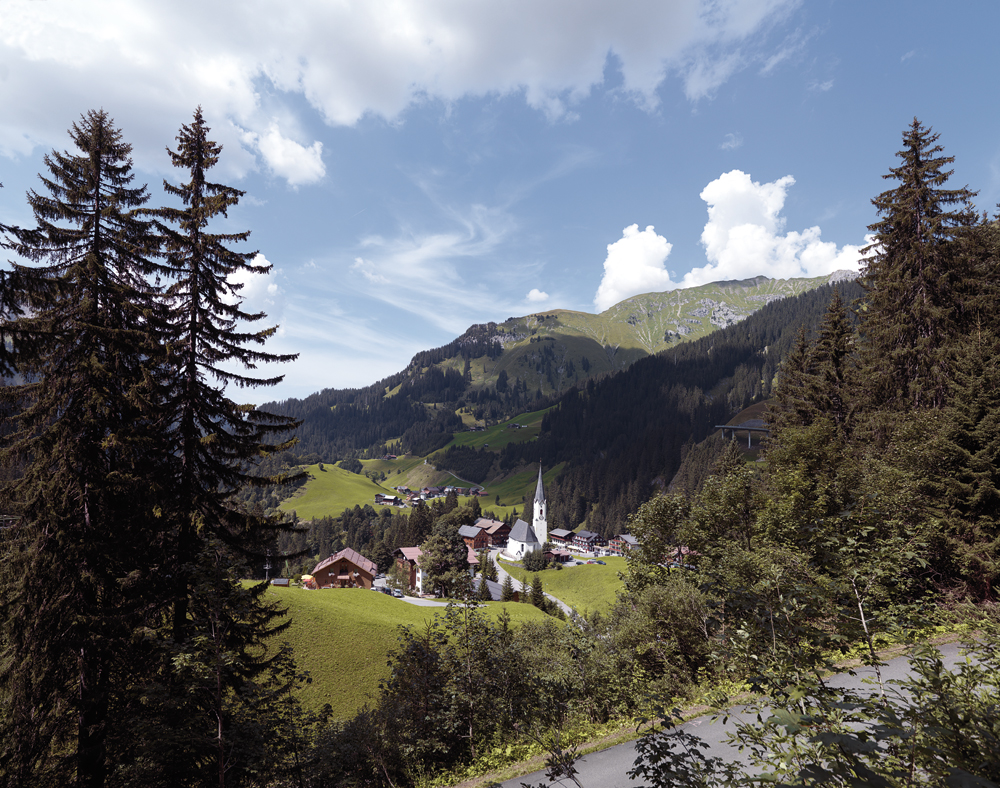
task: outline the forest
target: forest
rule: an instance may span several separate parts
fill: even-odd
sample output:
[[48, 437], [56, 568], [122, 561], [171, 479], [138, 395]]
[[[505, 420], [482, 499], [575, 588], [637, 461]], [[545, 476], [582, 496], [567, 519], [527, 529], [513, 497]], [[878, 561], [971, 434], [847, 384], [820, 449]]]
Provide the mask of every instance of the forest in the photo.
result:
[[[233, 494], [244, 486], [295, 482], [250, 472], [259, 455], [282, 452], [294, 417], [245, 409], [210, 384], [234, 372], [216, 366], [221, 357], [249, 365], [286, 360], [257, 349], [269, 329], [241, 334], [234, 321], [256, 320], [222, 296], [227, 274], [250, 259], [230, 249], [242, 236], [209, 234], [208, 223], [241, 195], [204, 177], [219, 155], [199, 114], [181, 130], [172, 161], [191, 181], [166, 188], [184, 207], [147, 209], [148, 193], [131, 185], [127, 146], [105, 113], [91, 112], [71, 127], [75, 154], [52, 152], [42, 193], [29, 194], [37, 228], [3, 228], [5, 246], [33, 265], [11, 265], [0, 283], [2, 402], [0, 509], [4, 519], [1, 570], [7, 592], [0, 610], [0, 771], [4, 785], [447, 786], [541, 748], [550, 752], [553, 778], [572, 780], [573, 741], [611, 725], [641, 729], [635, 776], [650, 787], [760, 784], [740, 766], [703, 757], [693, 736], [674, 727], [675, 709], [696, 698], [726, 708], [730, 698], [751, 689], [762, 718], [739, 731], [764, 779], [779, 785], [1000, 785], [1000, 620], [995, 603], [1000, 571], [1000, 339], [997, 335], [1000, 224], [977, 211], [969, 188], [949, 188], [950, 160], [933, 131], [914, 119], [879, 196], [857, 297], [845, 289], [827, 289], [820, 319], [739, 325], [706, 340], [712, 353], [680, 347], [572, 394], [551, 413], [539, 447], [559, 436], [589, 460], [588, 477], [565, 476], [561, 507], [611, 508], [601, 475], [635, 455], [634, 477], [617, 476], [619, 515], [640, 546], [628, 554], [623, 591], [607, 614], [514, 627], [461, 598], [425, 630], [403, 630], [378, 697], [351, 720], [301, 710], [294, 691], [303, 678], [280, 643], [283, 613], [265, 603], [262, 584], [240, 584], [246, 564], [295, 534]], [[877, 665], [879, 648], [960, 624], [972, 629], [976, 659], [950, 673], [929, 650], [916, 653], [904, 696], [882, 687], [866, 695], [839, 693], [823, 677], [846, 655]], [[734, 442], [700, 453], [695, 425], [710, 423], [769, 393], [770, 433], [761, 462], [748, 462]], [[417, 525], [446, 550], [453, 530], [473, 513], [443, 506], [420, 513]], [[711, 468], [670, 489], [648, 484], [680, 461], [684, 447]], [[666, 407], [689, 424], [683, 439], [648, 429], [649, 413]], [[616, 398], [639, 428], [605, 432], [600, 405]], [[681, 547], [691, 568], [670, 566]], [[354, 538], [371, 523], [360, 509]], [[271, 385], [277, 378], [245, 378], [248, 385]], [[660, 369], [683, 369], [684, 377], [663, 378]], [[737, 382], [722, 397], [721, 377]], [[427, 386], [453, 386], [446, 375]]]

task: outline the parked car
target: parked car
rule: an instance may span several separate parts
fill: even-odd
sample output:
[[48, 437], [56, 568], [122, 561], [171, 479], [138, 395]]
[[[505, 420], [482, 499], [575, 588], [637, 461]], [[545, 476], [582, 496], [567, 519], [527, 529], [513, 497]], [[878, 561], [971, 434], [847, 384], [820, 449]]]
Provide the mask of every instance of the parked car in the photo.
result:
[[594, 563], [602, 565], [607, 565], [605, 561], [601, 560], [597, 560], [592, 563]]
[[399, 598], [403, 598], [404, 594], [398, 589], [392, 589], [391, 593], [394, 597]]

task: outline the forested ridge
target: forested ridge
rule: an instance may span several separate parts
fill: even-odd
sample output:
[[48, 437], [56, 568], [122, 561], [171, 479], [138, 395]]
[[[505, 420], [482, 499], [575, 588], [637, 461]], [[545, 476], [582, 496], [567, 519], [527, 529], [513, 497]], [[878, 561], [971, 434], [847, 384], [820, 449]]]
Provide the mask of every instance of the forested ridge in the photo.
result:
[[[245, 385], [268, 385], [278, 380], [242, 376], [222, 361], [249, 368], [286, 360], [259, 347], [274, 330], [242, 328], [264, 318], [242, 312], [227, 277], [251, 264], [245, 234], [216, 234], [209, 227], [241, 195], [205, 173], [218, 161], [200, 111], [181, 129], [170, 160], [184, 175], [174, 207], [150, 208], [148, 190], [133, 185], [128, 146], [105, 112], [90, 112], [71, 127], [72, 152], [52, 152], [42, 191], [28, 193], [37, 226], [2, 228], [4, 245], [32, 265], [12, 265], [0, 280], [0, 781], [7, 786], [371, 786], [373, 788], [454, 783], [542, 749], [552, 753], [553, 774], [573, 780], [570, 743], [617, 724], [642, 729], [634, 775], [650, 788], [760, 784], [741, 764], [702, 757], [693, 734], [673, 728], [673, 705], [696, 699], [729, 708], [734, 693], [757, 692], [737, 731], [753, 765], [778, 785], [890, 786], [1000, 785], [1000, 224], [975, 210], [969, 188], [949, 188], [950, 162], [934, 133], [916, 120], [905, 130], [888, 189], [874, 198], [873, 244], [867, 248], [855, 303], [844, 290], [827, 291], [818, 325], [804, 303], [790, 300], [772, 306], [795, 311], [802, 318], [744, 323], [694, 346], [637, 363], [638, 376], [613, 375], [569, 394], [531, 449], [557, 452], [560, 436], [590, 465], [555, 485], [563, 498], [580, 472], [574, 493], [593, 512], [612, 508], [598, 476], [638, 452], [629, 483], [642, 494], [639, 472], [661, 474], [654, 496], [627, 514], [621, 526], [640, 541], [628, 555], [622, 591], [609, 609], [563, 624], [551, 618], [515, 629], [508, 617], [489, 619], [470, 596], [457, 526], [477, 515], [452, 500], [384, 528], [420, 528], [435, 586], [464, 598], [425, 628], [401, 630], [388, 677], [371, 704], [347, 721], [298, 704], [295, 658], [279, 646], [284, 613], [266, 602], [263, 584], [242, 584], [247, 560], [274, 554], [281, 540], [297, 539], [286, 525], [234, 496], [242, 486], [293, 481], [252, 473], [259, 456], [279, 456], [294, 420], [229, 401], [218, 382], [236, 377]], [[733, 441], [716, 459], [709, 477], [666, 491], [661, 448], [630, 445], [628, 436], [647, 432], [649, 411], [683, 415], [691, 439], [703, 414], [709, 422], [771, 392], [765, 463], [749, 463]], [[974, 627], [976, 659], [947, 672], [931, 650], [915, 653], [915, 675], [896, 690], [878, 677], [870, 692], [845, 692], [826, 682], [827, 673], [847, 654], [878, 665], [877, 649], [940, 625]], [[613, 405], [641, 428], [623, 438], [599, 421]], [[531, 600], [541, 602], [546, 572], [533, 577]], [[673, 442], [664, 426], [650, 442]]]

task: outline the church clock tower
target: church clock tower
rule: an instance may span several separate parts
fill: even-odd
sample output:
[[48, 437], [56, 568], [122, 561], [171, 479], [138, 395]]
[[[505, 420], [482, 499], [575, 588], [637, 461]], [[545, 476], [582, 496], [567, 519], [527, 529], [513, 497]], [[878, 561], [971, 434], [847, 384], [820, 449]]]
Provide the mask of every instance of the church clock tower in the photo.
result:
[[547, 504], [543, 485], [541, 464], [540, 463], [536, 490], [534, 496], [532, 528], [540, 545], [544, 545], [547, 540], [548, 533], [547, 518]]

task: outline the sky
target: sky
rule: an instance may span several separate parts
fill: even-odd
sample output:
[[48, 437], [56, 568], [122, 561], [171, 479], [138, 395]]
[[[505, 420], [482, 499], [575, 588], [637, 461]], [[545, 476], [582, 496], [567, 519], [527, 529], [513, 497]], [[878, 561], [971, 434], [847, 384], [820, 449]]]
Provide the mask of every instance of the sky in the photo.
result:
[[198, 105], [224, 151], [212, 177], [247, 193], [216, 231], [252, 231], [246, 246], [270, 272], [241, 278], [246, 307], [265, 311], [278, 330], [267, 349], [300, 356], [279, 369], [285, 380], [273, 388], [230, 392], [235, 399], [256, 403], [308, 395], [321, 389], [363, 387], [404, 368], [415, 352], [451, 342], [473, 324], [559, 309], [599, 312], [632, 295], [760, 275], [785, 279], [859, 268], [876, 195], [894, 184], [884, 180], [914, 116], [937, 132], [955, 171], [949, 186], [977, 189], [976, 205], [993, 214], [1000, 199], [999, 5], [995, 1], [685, 0], [278, 0], [137, 2], [128, 0], [0, 0], [0, 223], [34, 226], [24, 194], [40, 187], [46, 153], [73, 148], [66, 129], [89, 109], [104, 108], [132, 145], [137, 182], [149, 184], [152, 205], [172, 205], [161, 184], [183, 180], [165, 152]]

